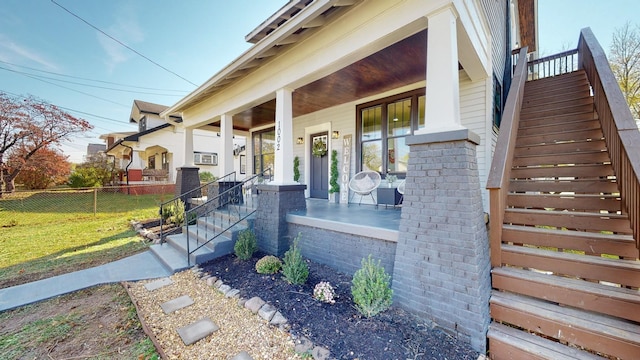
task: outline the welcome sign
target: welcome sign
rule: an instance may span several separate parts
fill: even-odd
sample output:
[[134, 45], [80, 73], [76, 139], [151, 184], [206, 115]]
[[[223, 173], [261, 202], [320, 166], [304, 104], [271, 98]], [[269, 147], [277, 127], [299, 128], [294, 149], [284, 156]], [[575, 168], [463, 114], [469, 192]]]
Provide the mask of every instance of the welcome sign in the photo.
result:
[[348, 186], [349, 182], [350, 167], [351, 159], [351, 153], [352, 135], [348, 134], [343, 136], [343, 141], [342, 162], [341, 171], [340, 202], [343, 203], [348, 203], [349, 190]]

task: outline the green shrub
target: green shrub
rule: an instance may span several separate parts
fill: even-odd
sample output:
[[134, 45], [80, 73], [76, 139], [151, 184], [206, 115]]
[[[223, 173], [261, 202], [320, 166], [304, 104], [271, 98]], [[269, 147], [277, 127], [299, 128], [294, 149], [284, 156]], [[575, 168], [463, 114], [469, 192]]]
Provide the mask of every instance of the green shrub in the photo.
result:
[[163, 219], [168, 223], [173, 223], [177, 225], [182, 225], [184, 221], [185, 213], [185, 206], [182, 200], [178, 199], [178, 200], [174, 202], [163, 207], [161, 215]]
[[299, 168], [300, 164], [300, 160], [298, 156], [297, 155], [294, 159], [293, 166], [294, 164], [293, 172], [294, 170], [294, 181], [298, 182], [301, 176]]
[[268, 255], [258, 260], [255, 267], [257, 272], [261, 274], [274, 274], [278, 272], [282, 267], [282, 263], [279, 258], [271, 255]]
[[332, 150], [331, 155], [330, 178], [330, 184], [329, 193], [340, 193], [340, 187], [338, 183], [339, 172], [338, 171], [338, 155], [337, 150]]
[[291, 248], [285, 253], [283, 261], [282, 271], [287, 281], [292, 284], [304, 284], [308, 278], [309, 272], [308, 265], [304, 260], [298, 248], [298, 244], [301, 236], [300, 232], [294, 240]]
[[371, 255], [366, 259], [362, 259], [361, 264], [361, 268], [353, 275], [351, 293], [355, 304], [358, 311], [366, 317], [371, 317], [389, 308], [392, 302], [392, 298], [393, 292], [390, 286], [390, 277], [380, 265], [380, 259], [376, 265]]
[[203, 171], [198, 173], [200, 182], [207, 183], [214, 181], [217, 179], [212, 173], [207, 171]]
[[235, 255], [242, 260], [246, 260], [250, 259], [257, 250], [257, 240], [255, 235], [251, 229], [247, 229], [240, 232], [237, 240], [234, 246]]

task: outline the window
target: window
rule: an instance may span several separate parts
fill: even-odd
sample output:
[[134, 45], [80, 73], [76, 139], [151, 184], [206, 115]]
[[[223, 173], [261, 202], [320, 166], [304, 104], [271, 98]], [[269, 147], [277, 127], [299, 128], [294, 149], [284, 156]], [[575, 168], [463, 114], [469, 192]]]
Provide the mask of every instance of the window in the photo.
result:
[[494, 73], [493, 78], [493, 124], [496, 129], [499, 129], [501, 121], [502, 113], [503, 110], [502, 105], [502, 86]]
[[139, 121], [138, 126], [139, 124], [139, 132], [142, 132], [146, 130], [147, 128], [147, 121], [146, 117], [142, 117]]
[[153, 155], [148, 157], [148, 161], [147, 168], [150, 169], [155, 169], [155, 155]]
[[254, 173], [259, 174], [269, 168], [273, 169], [275, 156], [275, 127], [270, 129], [253, 133], [254, 151]]
[[169, 165], [168, 154], [167, 152], [163, 152], [161, 155], [161, 159], [162, 169], [165, 170], [169, 170]]
[[194, 164], [201, 165], [212, 165], [217, 166], [218, 162], [217, 153], [194, 152]]
[[360, 162], [358, 170], [373, 170], [381, 173], [402, 174], [406, 173], [409, 154], [409, 148], [405, 141], [407, 136], [413, 135], [414, 131], [425, 126], [425, 102], [424, 88], [411, 92], [357, 106], [357, 124], [359, 144], [358, 149]]

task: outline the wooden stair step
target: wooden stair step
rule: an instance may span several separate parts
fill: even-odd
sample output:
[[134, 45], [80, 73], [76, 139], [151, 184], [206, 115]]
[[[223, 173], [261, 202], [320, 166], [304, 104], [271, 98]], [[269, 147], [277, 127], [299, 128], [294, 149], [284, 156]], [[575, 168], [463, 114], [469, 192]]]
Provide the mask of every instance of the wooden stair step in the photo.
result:
[[507, 207], [548, 209], [565, 210], [616, 211], [621, 211], [621, 206], [620, 197], [616, 195], [576, 194], [550, 194], [528, 193], [509, 193], [507, 196]]
[[594, 111], [594, 106], [592, 103], [587, 104], [568, 105], [563, 107], [552, 109], [544, 109], [538, 108], [532, 109], [523, 109], [520, 114], [520, 119], [522, 120], [533, 119], [541, 117], [545, 117], [559, 115], [563, 115], [569, 113], [574, 113]]
[[568, 121], [553, 121], [550, 123], [539, 123], [543, 120], [553, 120], [553, 118], [539, 118], [534, 121], [522, 121], [520, 122], [517, 136], [527, 136], [551, 134], [569, 131], [584, 130], [598, 130], [602, 131], [600, 122], [597, 118], [593, 119], [589, 117], [584, 117]]
[[566, 307], [561, 307], [549, 302], [528, 297], [497, 291], [493, 291], [490, 302], [490, 310], [494, 320], [508, 323], [558, 340], [563, 341], [603, 354], [616, 356], [625, 359], [637, 358], [640, 353], [640, 327], [636, 324], [611, 317]]
[[594, 232], [590, 232], [541, 228], [530, 226], [521, 226], [504, 224], [502, 232], [502, 241], [543, 247], [567, 249], [582, 251], [591, 254], [606, 254], [634, 259], [638, 258], [639, 254], [638, 250], [635, 246], [635, 241], [631, 235], [615, 234], [606, 234]]
[[589, 85], [584, 85], [578, 87], [574, 86], [568, 89], [549, 89], [549, 90], [528, 96], [523, 96], [523, 102], [522, 107], [527, 108], [533, 106], [542, 105], [549, 102], [568, 101], [582, 98], [590, 96]]
[[588, 164], [610, 163], [610, 158], [607, 151], [586, 151], [578, 153], [562, 153], [538, 155], [515, 156], [512, 162], [512, 166], [532, 166], [539, 165]]
[[574, 72], [551, 77], [547, 77], [530, 81], [525, 84], [525, 90], [528, 89], [532, 91], [536, 90], [559, 87], [566, 86], [575, 86], [583, 84], [588, 84], [588, 80], [585, 73], [578, 71], [579, 72]]
[[571, 152], [576, 153], [587, 151], [606, 151], [607, 147], [605, 141], [602, 139], [598, 139], [594, 140], [580, 140], [557, 143], [530, 145], [523, 145], [516, 143], [515, 152], [515, 156], [542, 155], [561, 153], [567, 153]]
[[602, 360], [602, 357], [540, 337], [533, 334], [510, 327], [499, 323], [494, 322], [490, 324], [487, 336], [489, 340], [490, 358], [496, 360], [510, 360], [514, 359], [525, 360], [538, 360], [542, 359], [555, 360]]
[[591, 111], [575, 112], [569, 112], [562, 114], [547, 116], [541, 116], [536, 118], [526, 119], [519, 118], [519, 127], [523, 128], [535, 126], [546, 126], [558, 124], [562, 124], [570, 122], [585, 121], [598, 120], [597, 112], [589, 110]]
[[571, 230], [575, 229], [582, 230], [608, 231], [614, 233], [631, 234], [632, 232], [627, 214], [608, 214], [592, 212], [560, 211], [553, 211], [533, 209], [527, 209], [509, 208], [505, 210], [504, 219], [504, 223], [519, 225], [546, 226], [564, 228]]
[[503, 264], [552, 272], [556, 274], [578, 277], [585, 279], [609, 282], [623, 286], [640, 287], [640, 262], [633, 260], [625, 260], [555, 251], [524, 246], [501, 244], [501, 255]]
[[540, 166], [514, 167], [511, 169], [510, 176], [513, 179], [518, 179], [548, 177], [574, 177], [578, 178], [589, 177], [605, 177], [615, 175], [611, 164], [579, 164], [577, 165], [551, 166]]
[[613, 316], [623, 319], [640, 322], [640, 293], [635, 290], [596, 283], [516, 268], [508, 267], [502, 267], [492, 269], [492, 284], [494, 288], [528, 296], [602, 314]]
[[593, 105], [593, 98], [588, 94], [583, 94], [583, 96], [571, 99], [563, 99], [559, 97], [549, 98], [545, 101], [540, 103], [530, 103], [526, 106], [523, 105], [521, 109], [521, 114], [533, 113], [550, 110], [563, 109], [579, 106], [586, 105]]
[[510, 180], [509, 187], [509, 192], [560, 192], [605, 194], [614, 193], [619, 193], [618, 183], [613, 179], [587, 178], [574, 179], [572, 178], [549, 178], [545, 179], [522, 179]]
[[587, 139], [596, 140], [603, 139], [603, 134], [601, 129], [590, 129], [584, 130], [579, 128], [572, 130], [562, 131], [539, 134], [520, 136], [516, 139], [516, 146], [521, 146], [541, 144], [549, 144], [570, 141], [589, 140]]

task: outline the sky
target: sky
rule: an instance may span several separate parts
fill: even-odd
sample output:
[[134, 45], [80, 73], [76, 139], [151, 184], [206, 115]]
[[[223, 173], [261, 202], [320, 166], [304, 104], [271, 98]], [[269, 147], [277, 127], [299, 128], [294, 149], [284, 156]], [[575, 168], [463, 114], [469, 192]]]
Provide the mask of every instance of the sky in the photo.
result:
[[[31, 95], [61, 107], [73, 115], [88, 120], [95, 128], [88, 133], [77, 136], [61, 147], [71, 162], [81, 162], [88, 143], [104, 143], [98, 138], [101, 134], [138, 130], [128, 121], [134, 99], [170, 106], [229, 64], [251, 46], [243, 38], [289, 1], [284, 0], [37, 0], [0, 0], [0, 91], [19, 96]], [[640, 0], [538, 0], [539, 49], [542, 56], [577, 47], [580, 28], [590, 27], [607, 53], [615, 30], [629, 21], [633, 25], [640, 25]], [[137, 54], [95, 29], [99, 29], [135, 50]], [[395, 1], [391, 0], [364, 0], [369, 1]]]

